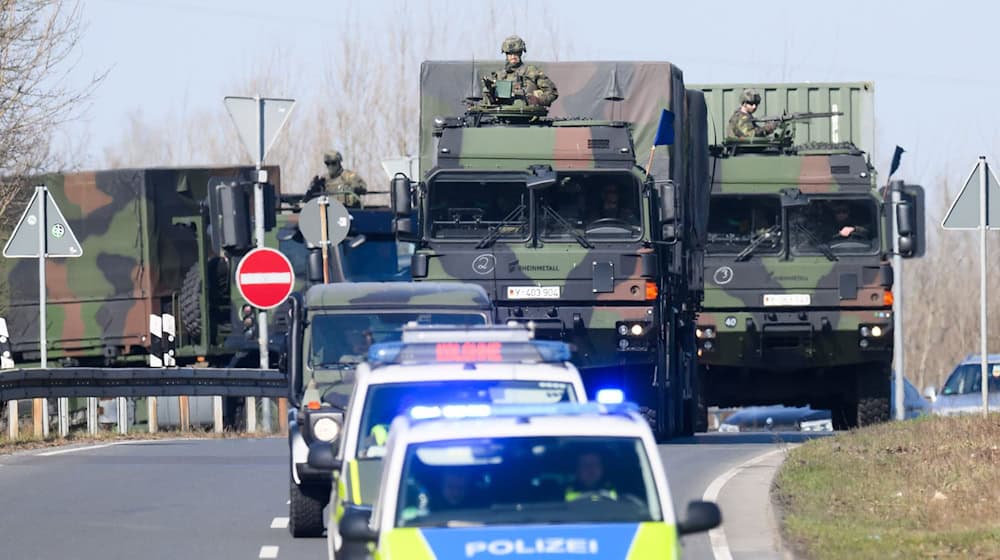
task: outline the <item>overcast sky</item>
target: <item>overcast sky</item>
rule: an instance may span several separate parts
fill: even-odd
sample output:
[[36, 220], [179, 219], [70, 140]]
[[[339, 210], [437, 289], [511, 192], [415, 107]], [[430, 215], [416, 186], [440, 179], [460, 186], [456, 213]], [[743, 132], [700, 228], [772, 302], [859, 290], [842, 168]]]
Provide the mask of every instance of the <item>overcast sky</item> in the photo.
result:
[[[995, 162], [1000, 116], [992, 109], [1000, 95], [1000, 78], [997, 74], [997, 26], [1000, 4], [965, 2], [792, 2], [558, 1], [496, 3], [515, 11], [509, 31], [462, 45], [427, 36], [427, 25], [411, 25], [412, 38], [440, 46], [427, 55], [432, 58], [494, 57], [504, 34], [519, 33], [528, 41], [528, 59], [552, 57], [552, 31], [569, 59], [669, 60], [683, 69], [687, 83], [872, 81], [875, 85], [876, 165], [883, 174], [896, 143], [907, 149], [899, 176], [923, 184], [932, 194], [943, 181], [962, 182], [981, 153]], [[116, 142], [128, 113], [139, 108], [151, 120], [182, 107], [223, 110], [222, 96], [247, 94], [224, 90], [240, 76], [253, 72], [254, 65], [277, 54], [298, 75], [297, 86], [304, 90], [318, 87], [318, 70], [347, 13], [360, 25], [379, 33], [399, 12], [398, 3], [385, 1], [259, 0], [82, 0], [87, 29], [76, 74], [81, 78], [106, 68], [111, 72], [97, 91], [87, 122], [77, 124], [73, 134], [85, 136], [89, 165], [101, 164], [102, 148]], [[470, 9], [455, 1], [409, 2], [410, 11], [461, 26]]]

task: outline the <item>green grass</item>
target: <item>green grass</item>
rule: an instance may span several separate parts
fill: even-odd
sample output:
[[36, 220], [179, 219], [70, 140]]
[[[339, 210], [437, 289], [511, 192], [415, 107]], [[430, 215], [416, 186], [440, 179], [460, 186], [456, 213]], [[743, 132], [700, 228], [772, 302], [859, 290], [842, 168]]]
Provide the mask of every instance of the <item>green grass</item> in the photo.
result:
[[161, 430], [154, 434], [149, 433], [143, 429], [131, 428], [135, 430], [125, 435], [120, 435], [116, 432], [110, 431], [101, 431], [92, 436], [81, 431], [71, 431], [67, 438], [59, 438], [50, 432], [49, 438], [37, 438], [32, 435], [30, 425], [27, 430], [22, 429], [19, 437], [15, 440], [10, 440], [7, 436], [6, 432], [0, 436], [0, 455], [9, 454], [27, 450], [70, 445], [113, 442], [118, 441], [161, 439], [219, 439], [244, 438], [286, 437], [279, 433], [271, 434], [228, 431], [221, 433], [199, 430], [186, 431], [172, 430]]
[[799, 558], [1000, 558], [1000, 414], [987, 417], [977, 416], [950, 418], [930, 418], [885, 424], [812, 441], [793, 450], [776, 477], [771, 495], [783, 513], [783, 537]]

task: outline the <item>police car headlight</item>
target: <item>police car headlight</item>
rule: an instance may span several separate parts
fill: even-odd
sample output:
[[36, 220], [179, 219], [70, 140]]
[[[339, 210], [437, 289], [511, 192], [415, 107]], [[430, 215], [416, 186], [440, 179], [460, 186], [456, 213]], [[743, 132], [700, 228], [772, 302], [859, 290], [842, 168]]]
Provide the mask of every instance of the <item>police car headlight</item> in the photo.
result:
[[332, 442], [338, 437], [341, 428], [339, 423], [331, 418], [320, 418], [312, 426], [313, 435], [319, 440], [327, 442]]

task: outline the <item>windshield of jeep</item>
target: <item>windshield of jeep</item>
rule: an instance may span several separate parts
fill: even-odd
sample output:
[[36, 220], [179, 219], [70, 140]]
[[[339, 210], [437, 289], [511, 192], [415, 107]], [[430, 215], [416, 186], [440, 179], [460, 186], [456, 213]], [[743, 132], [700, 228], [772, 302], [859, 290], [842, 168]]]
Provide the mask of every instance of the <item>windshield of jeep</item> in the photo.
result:
[[588, 437], [570, 436], [486, 437], [410, 444], [406, 450], [396, 511], [396, 527], [428, 527], [580, 523], [632, 523], [662, 520], [662, 512], [650, 466], [642, 441], [636, 437]]
[[440, 175], [428, 185], [428, 204], [430, 236], [440, 239], [480, 239], [487, 235], [494, 235], [497, 239], [526, 240], [529, 232], [528, 210], [529, 194], [522, 174], [495, 174], [449, 173]]
[[[340, 369], [353, 366], [366, 359], [369, 346], [374, 343], [400, 340], [402, 327], [410, 322], [438, 325], [483, 325], [487, 323], [486, 313], [477, 311], [459, 312], [381, 312], [368, 310], [354, 313], [320, 314], [312, 316], [308, 327], [310, 340], [309, 364], [312, 369]], [[338, 374], [326, 379], [322, 371], [314, 374], [317, 382], [334, 382], [342, 380]]]
[[517, 380], [477, 380], [464, 382], [446, 381], [435, 381], [379, 384], [370, 386], [364, 399], [358, 453], [359, 458], [382, 456], [385, 452], [383, 435], [395, 417], [407, 413], [415, 406], [437, 406], [443, 404], [492, 404], [497, 405], [520, 404], [550, 404], [566, 402], [577, 402], [578, 398], [572, 384], [564, 382]]
[[537, 211], [540, 218], [540, 237], [547, 241], [571, 241], [581, 234], [589, 241], [598, 241], [610, 239], [629, 239], [638, 237], [641, 232], [641, 201], [639, 183], [630, 173], [594, 173], [570, 172], [559, 174], [556, 185], [537, 192]]
[[[773, 254], [781, 252], [781, 200], [775, 195], [717, 195], [711, 197], [710, 202], [707, 251], [713, 254], [738, 254], [745, 250], [747, 246], [756, 241], [757, 245], [753, 249], [754, 254]], [[767, 233], [771, 235], [762, 236]]]
[[790, 246], [793, 254], [800, 255], [821, 254], [825, 248], [835, 254], [869, 254], [879, 249], [878, 226], [877, 219], [878, 213], [875, 201], [871, 199], [812, 198], [807, 205], [791, 207], [788, 213], [788, 220], [790, 231]]

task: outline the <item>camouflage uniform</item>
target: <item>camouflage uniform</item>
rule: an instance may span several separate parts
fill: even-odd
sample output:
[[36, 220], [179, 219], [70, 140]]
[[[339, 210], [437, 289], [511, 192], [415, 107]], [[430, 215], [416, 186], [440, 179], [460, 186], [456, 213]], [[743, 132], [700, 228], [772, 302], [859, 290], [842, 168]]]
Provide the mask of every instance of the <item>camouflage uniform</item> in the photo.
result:
[[[514, 81], [514, 96], [524, 98], [529, 104], [534, 105], [550, 106], [558, 97], [558, 92], [555, 84], [541, 69], [533, 65], [525, 65], [523, 60], [514, 65], [507, 63], [502, 71], [492, 72], [488, 78], [488, 82], [494, 84], [498, 81]], [[515, 35], [504, 40], [502, 47], [502, 54], [517, 54], [521, 56], [527, 51], [523, 40]], [[484, 83], [483, 94], [484, 99], [491, 99], [493, 91], [490, 85]]]
[[328, 171], [325, 177], [315, 177], [309, 189], [308, 194], [313, 195], [323, 192], [335, 195], [335, 198], [350, 208], [359, 208], [362, 204], [360, 195], [367, 193], [367, 187], [363, 178], [355, 172], [343, 169], [342, 162], [342, 155], [336, 150], [324, 152], [324, 162]]
[[740, 138], [764, 137], [774, 132], [776, 128], [776, 123], [768, 123], [763, 126], [758, 126], [754, 121], [752, 114], [742, 110], [742, 106], [747, 103], [755, 104], [759, 104], [760, 100], [760, 95], [752, 90], [745, 90], [742, 95], [740, 107], [735, 111], [729, 120], [727, 130], [727, 137]]

